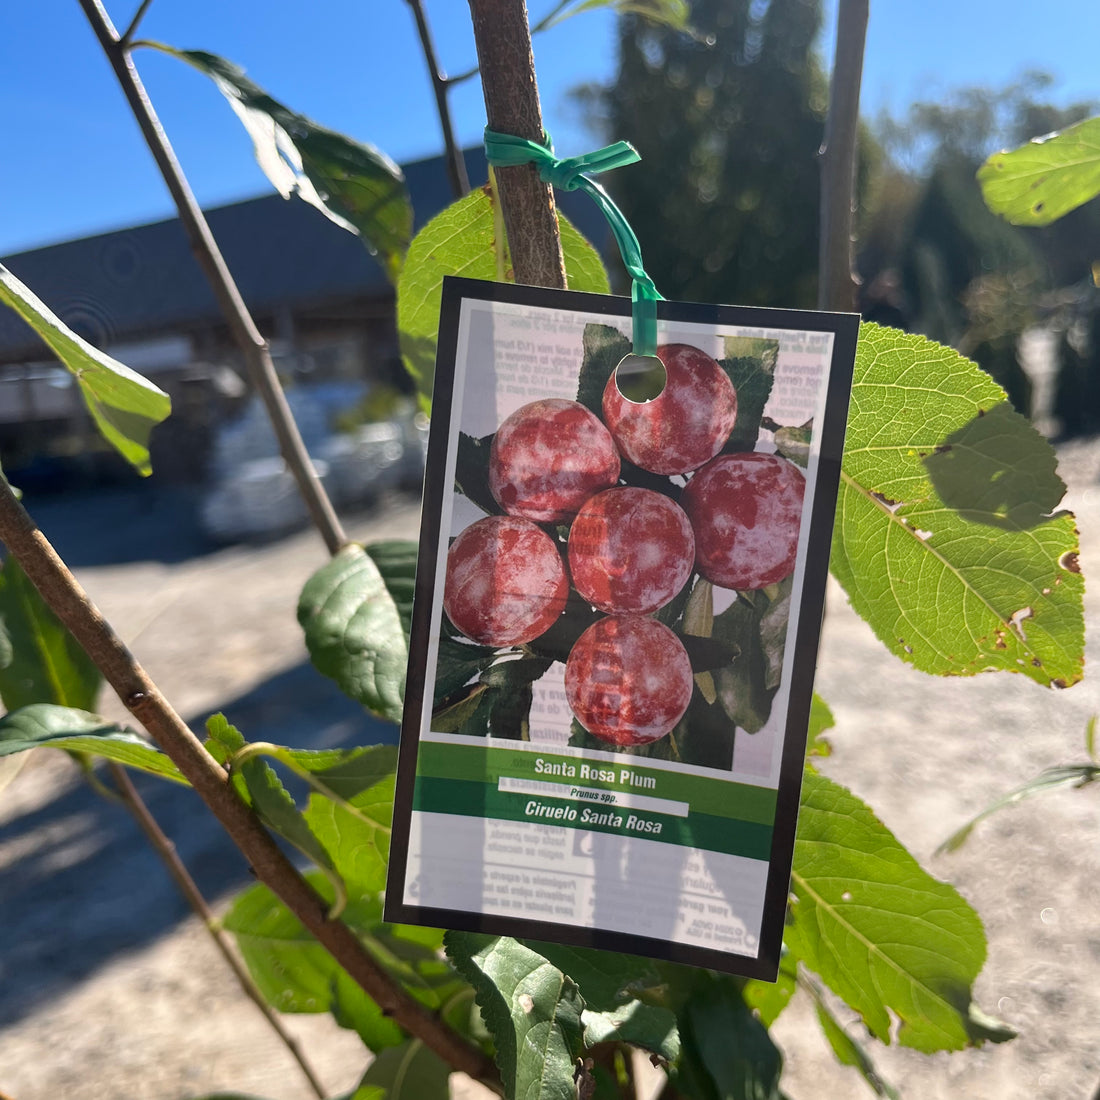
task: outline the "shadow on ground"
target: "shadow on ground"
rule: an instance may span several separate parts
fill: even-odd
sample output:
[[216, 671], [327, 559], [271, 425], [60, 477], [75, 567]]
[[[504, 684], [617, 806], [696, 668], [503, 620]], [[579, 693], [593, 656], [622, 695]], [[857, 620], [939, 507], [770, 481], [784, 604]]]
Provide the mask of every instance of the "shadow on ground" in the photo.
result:
[[198, 488], [146, 483], [88, 491], [40, 494], [25, 493], [23, 503], [69, 568], [127, 564], [142, 561], [157, 561], [171, 565], [216, 551], [219, 547], [202, 532], [198, 517]]
[[[39, 809], [0, 828], [0, 846], [14, 855], [0, 866], [0, 1025], [4, 1027], [88, 976], [121, 953], [146, 946], [187, 916], [187, 907], [128, 813], [81, 784]], [[397, 742], [397, 728], [369, 716], [305, 662], [274, 677], [219, 707], [231, 722], [252, 736], [305, 749]], [[135, 773], [140, 792], [208, 899], [249, 884], [250, 874], [242, 858], [190, 789]], [[192, 716], [192, 728], [199, 732], [208, 714]]]

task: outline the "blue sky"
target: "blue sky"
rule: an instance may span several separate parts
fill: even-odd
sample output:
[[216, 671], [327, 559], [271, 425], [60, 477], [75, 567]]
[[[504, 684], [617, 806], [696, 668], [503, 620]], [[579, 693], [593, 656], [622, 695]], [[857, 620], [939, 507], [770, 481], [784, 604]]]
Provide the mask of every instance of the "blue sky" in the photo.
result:
[[[76, 0], [24, 0], [5, 6], [0, 21], [0, 118], [0, 254], [171, 215], [171, 204]], [[211, 50], [240, 64], [275, 97], [326, 125], [378, 145], [399, 161], [437, 153], [441, 139], [410, 10], [404, 0], [320, 0], [311, 8], [284, 0], [153, 0], [141, 34], [176, 46]], [[872, 0], [863, 89], [863, 110], [872, 115], [884, 106], [898, 112], [916, 98], [934, 98], [964, 84], [1002, 85], [1029, 69], [1045, 69], [1057, 78], [1050, 95], [1058, 102], [1100, 98], [1097, 47], [1100, 16], [1094, 0], [1060, 0], [1048, 5], [1009, 0]], [[137, 64], [200, 202], [213, 205], [260, 193], [267, 187], [239, 124], [209, 80], [176, 61], [149, 51], [138, 52]], [[582, 152], [596, 144], [568, 92], [579, 83], [610, 80], [615, 68], [614, 18], [605, 12], [579, 16], [536, 38], [535, 51], [545, 119], [561, 155]], [[452, 73], [468, 68], [476, 56], [464, 0], [428, 0], [427, 7], [443, 63]], [[479, 84], [471, 80], [451, 95], [459, 137], [465, 143], [478, 142], [485, 119]], [[830, 65], [836, 0], [827, 0], [822, 50]], [[137, 0], [105, 0], [118, 25], [125, 26]], [[533, 19], [550, 8], [552, 0], [528, 0]]]

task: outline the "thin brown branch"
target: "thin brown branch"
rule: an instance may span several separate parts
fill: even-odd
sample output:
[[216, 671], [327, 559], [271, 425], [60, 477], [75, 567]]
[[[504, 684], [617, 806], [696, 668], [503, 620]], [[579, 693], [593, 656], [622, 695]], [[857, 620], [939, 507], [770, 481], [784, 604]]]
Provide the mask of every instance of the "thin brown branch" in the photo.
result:
[[470, 187], [463, 155], [455, 140], [448, 97], [450, 82], [442, 71], [434, 45], [422, 0], [407, 0], [415, 18], [420, 41], [432, 84], [445, 145], [446, 161], [449, 179], [456, 198], [460, 198], [469, 192]]
[[836, 46], [824, 143], [820, 153], [822, 162], [819, 255], [818, 307], [822, 309], [858, 311], [858, 279], [853, 266], [853, 227], [860, 88], [870, 0], [839, 0]]
[[124, 49], [131, 43], [146, 13], [153, 0], [142, 0], [128, 27], [119, 40]]
[[332, 554], [348, 541], [333, 507], [317, 475], [283, 393], [268, 348], [246, 306], [197, 203], [133, 63], [127, 43], [120, 38], [100, 0], [78, 0], [113, 69], [141, 131], [175, 203], [194, 254], [210, 284], [233, 337], [243, 355], [251, 383], [264, 402], [285, 461], [295, 479], [312, 520]]
[[190, 907], [202, 922], [214, 945], [232, 971], [245, 995], [256, 1005], [276, 1035], [298, 1064], [316, 1096], [323, 1100], [327, 1094], [317, 1075], [306, 1059], [297, 1040], [286, 1030], [278, 1016], [266, 1000], [246, 968], [238, 957], [229, 939], [179, 856], [174, 844], [163, 831], [132, 782], [125, 768], [117, 763], [111, 763], [109, 769], [120, 800], [134, 818]]
[[54, 613], [82, 647], [127, 708], [177, 766], [244, 855], [259, 881], [267, 885], [376, 1003], [396, 1024], [420, 1039], [446, 1063], [499, 1091], [501, 1083], [491, 1062], [433, 1012], [406, 994], [366, 951], [350, 926], [327, 918], [327, 904], [303, 878], [234, 789], [225, 770], [211, 756], [135, 660], [17, 500], [10, 486], [0, 477], [0, 537]]
[[[525, 0], [469, 0], [489, 127], [495, 131], [539, 142], [543, 141], [543, 129]], [[514, 275], [516, 283], [565, 289], [566, 279], [552, 188], [541, 181], [536, 166], [529, 164], [495, 169]]]

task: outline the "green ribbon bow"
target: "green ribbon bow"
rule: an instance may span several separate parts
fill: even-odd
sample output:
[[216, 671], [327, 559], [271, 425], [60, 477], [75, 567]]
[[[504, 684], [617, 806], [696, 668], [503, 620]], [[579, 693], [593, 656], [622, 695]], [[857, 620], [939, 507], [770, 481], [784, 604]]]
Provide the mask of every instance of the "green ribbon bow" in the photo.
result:
[[487, 129], [484, 136], [487, 158], [490, 165], [503, 167], [534, 163], [543, 181], [558, 189], [569, 191], [581, 189], [591, 196], [607, 219], [632, 282], [633, 352], [639, 355], [654, 355], [657, 347], [656, 302], [663, 299], [644, 268], [638, 239], [624, 216], [604, 189], [588, 176], [633, 163], [641, 159], [633, 146], [623, 140], [584, 155], [559, 160], [555, 157], [549, 135], [545, 134], [544, 144]]

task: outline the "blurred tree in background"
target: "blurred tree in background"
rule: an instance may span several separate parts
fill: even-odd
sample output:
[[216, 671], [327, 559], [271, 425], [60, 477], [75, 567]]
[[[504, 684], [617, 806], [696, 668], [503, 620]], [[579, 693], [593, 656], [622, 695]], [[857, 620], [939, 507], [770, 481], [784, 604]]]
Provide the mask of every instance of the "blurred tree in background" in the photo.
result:
[[819, 169], [817, 160], [827, 104], [827, 81], [815, 47], [821, 19], [820, 0], [694, 0], [691, 17], [694, 35], [684, 35], [628, 15], [620, 23], [619, 70], [614, 85], [587, 93], [609, 137], [631, 141], [644, 161], [607, 177], [608, 186], [640, 238], [648, 270], [665, 296], [690, 300], [812, 307], [816, 291]]
[[[662, 293], [675, 299], [812, 308], [816, 295], [820, 147], [827, 103], [827, 77], [818, 49], [821, 0], [692, 0], [690, 35], [655, 26], [633, 15], [620, 20], [618, 73], [612, 86], [583, 89], [579, 96], [608, 140], [630, 140], [644, 161], [607, 176], [607, 185], [639, 236], [648, 269]], [[1037, 324], [1053, 330], [1062, 368], [1050, 409], [1066, 435], [1100, 428], [1100, 202], [1089, 203], [1047, 228], [1018, 228], [989, 212], [974, 175], [991, 152], [1070, 125], [1095, 111], [1092, 103], [1057, 106], [1048, 101], [1053, 81], [1046, 73], [1029, 73], [1003, 88], [960, 88], [936, 102], [916, 103], [902, 119], [884, 115], [861, 130], [857, 226], [864, 317], [922, 333], [972, 356], [1002, 385], [1020, 412], [1032, 413], [1032, 384], [1017, 355], [1022, 332]]]

